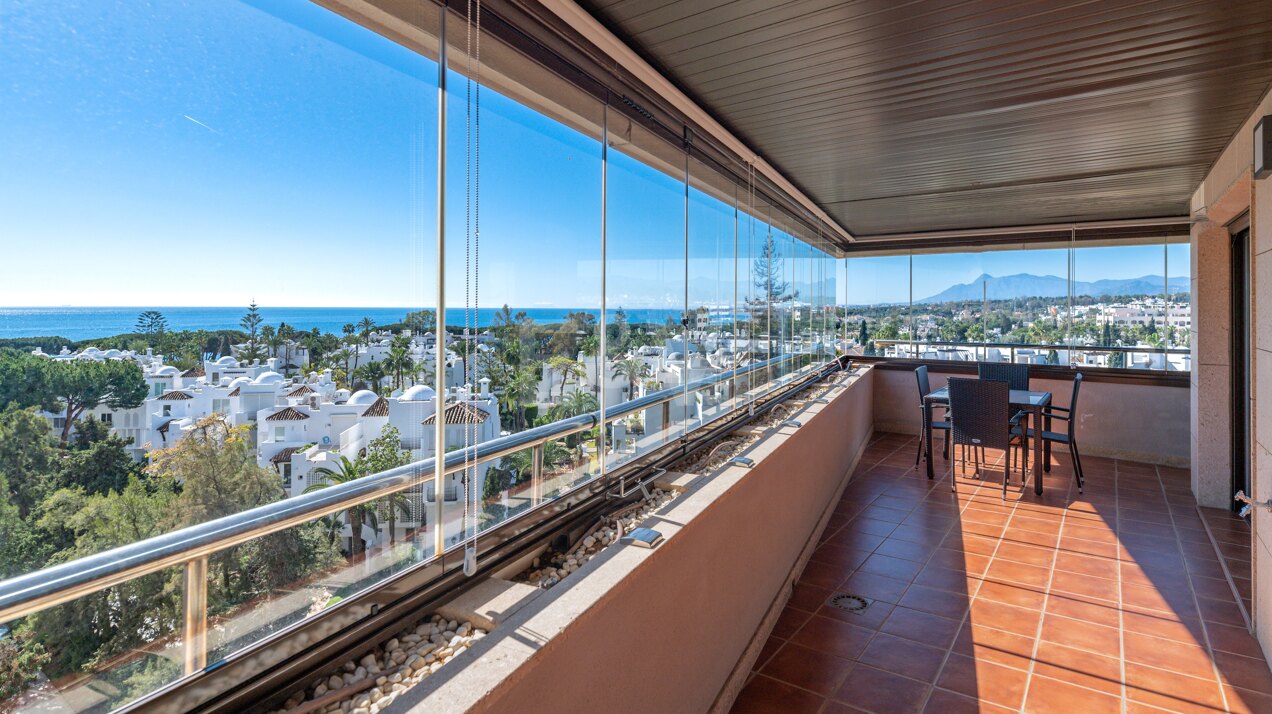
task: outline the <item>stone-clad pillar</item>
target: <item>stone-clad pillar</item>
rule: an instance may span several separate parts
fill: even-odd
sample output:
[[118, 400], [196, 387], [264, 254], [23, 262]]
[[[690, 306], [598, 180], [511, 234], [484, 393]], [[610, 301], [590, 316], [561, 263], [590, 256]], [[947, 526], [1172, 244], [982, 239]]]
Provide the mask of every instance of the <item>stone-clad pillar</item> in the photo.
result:
[[1231, 375], [1230, 342], [1231, 314], [1230, 235], [1225, 227], [1203, 219], [1194, 221], [1191, 233], [1191, 316], [1192, 328], [1191, 351], [1191, 465], [1192, 489], [1200, 505], [1221, 508], [1230, 508], [1232, 475], [1231, 448]]

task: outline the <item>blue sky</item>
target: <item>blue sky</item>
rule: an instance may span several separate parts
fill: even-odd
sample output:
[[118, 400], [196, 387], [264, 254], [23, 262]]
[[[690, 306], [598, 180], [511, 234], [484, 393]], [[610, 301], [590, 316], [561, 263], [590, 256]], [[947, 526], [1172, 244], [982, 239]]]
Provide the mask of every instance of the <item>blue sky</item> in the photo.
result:
[[[157, 0], [153, 3], [7, 0], [0, 5], [0, 123], [0, 241], [9, 259], [0, 290], [0, 305], [166, 306], [242, 305], [251, 300], [274, 306], [422, 306], [434, 304], [436, 197], [436, 64], [310, 3], [299, 0]], [[482, 95], [481, 260], [478, 301], [482, 306], [600, 307], [601, 144], [486, 89]], [[732, 300], [732, 207], [694, 190], [690, 197], [691, 240], [685, 268], [683, 183], [612, 151], [608, 184], [608, 303], [632, 308], [680, 306], [687, 289], [692, 304], [724, 303]], [[451, 74], [448, 182], [448, 303], [464, 305], [465, 83]], [[940, 272], [915, 273], [933, 292], [983, 273], [1040, 272], [1031, 260], [1015, 256], [941, 257]], [[846, 289], [841, 264], [832, 277], [840, 296], [854, 302], [904, 300], [909, 282], [880, 258], [877, 270], [853, 269]], [[1126, 257], [1093, 257], [1079, 272], [1160, 273]], [[787, 264], [788, 273], [806, 299], [814, 280]], [[750, 266], [742, 265], [740, 296], [745, 300]], [[778, 231], [788, 264], [793, 243]]]

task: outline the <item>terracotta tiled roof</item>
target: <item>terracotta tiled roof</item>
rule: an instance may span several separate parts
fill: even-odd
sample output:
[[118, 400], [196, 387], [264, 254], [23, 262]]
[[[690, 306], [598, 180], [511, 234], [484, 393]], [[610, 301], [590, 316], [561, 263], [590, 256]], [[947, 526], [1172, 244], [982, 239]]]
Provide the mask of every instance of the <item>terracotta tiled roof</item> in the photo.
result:
[[205, 373], [203, 369], [199, 367], [193, 367], [181, 373], [181, 377], [186, 378], [191, 378], [204, 377]]
[[189, 393], [177, 390], [172, 391], [168, 391], [157, 397], [157, 401], [170, 401], [189, 400], [193, 398]]
[[302, 412], [293, 407], [289, 406], [267, 417], [265, 421], [297, 421], [309, 419], [309, 415]]
[[241, 388], [237, 387], [226, 396], [231, 397], [235, 397], [240, 396]]
[[169, 432], [170, 425], [176, 419], [171, 419], [166, 421], [157, 428], [157, 432], [161, 435], [161, 439], [166, 440], [166, 436]]
[[272, 463], [284, 463], [289, 462], [293, 454], [300, 450], [300, 447], [286, 447], [270, 458]]
[[389, 416], [389, 403], [384, 397], [380, 397], [366, 410], [361, 415], [365, 417], [385, 417]]
[[[485, 410], [468, 403], [458, 402], [449, 405], [445, 410], [445, 424], [482, 424], [491, 416]], [[435, 414], [424, 419], [423, 424], [427, 425], [436, 424]]]
[[305, 396], [317, 392], [308, 385], [302, 385], [285, 396], [289, 398]]

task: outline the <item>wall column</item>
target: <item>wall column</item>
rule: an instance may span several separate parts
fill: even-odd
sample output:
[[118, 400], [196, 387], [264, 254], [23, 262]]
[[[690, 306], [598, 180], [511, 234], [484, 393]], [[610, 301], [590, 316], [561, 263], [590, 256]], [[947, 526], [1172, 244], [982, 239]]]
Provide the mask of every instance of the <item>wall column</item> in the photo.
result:
[[1192, 488], [1199, 505], [1227, 509], [1231, 503], [1231, 388], [1230, 331], [1231, 314], [1230, 237], [1226, 228], [1203, 218], [1194, 222], [1191, 235], [1191, 318], [1192, 328], [1191, 351], [1191, 472]]

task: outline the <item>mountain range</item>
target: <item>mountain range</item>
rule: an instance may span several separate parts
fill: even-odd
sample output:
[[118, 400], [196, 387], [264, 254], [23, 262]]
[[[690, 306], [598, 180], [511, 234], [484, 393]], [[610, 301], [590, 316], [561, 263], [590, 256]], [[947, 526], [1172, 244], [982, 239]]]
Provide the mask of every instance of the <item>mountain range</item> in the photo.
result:
[[[985, 297], [991, 300], [1004, 300], [1028, 297], [1063, 297], [1068, 295], [1069, 282], [1066, 278], [1048, 275], [1020, 274], [996, 277], [984, 273], [971, 282], [956, 284], [934, 295], [915, 301], [919, 303], [932, 303], [977, 301]], [[1073, 281], [1073, 295], [1100, 296], [1120, 296], [1154, 294], [1161, 294], [1163, 287], [1163, 276], [1146, 275], [1138, 278], [1100, 280], [1092, 282]], [[1170, 293], [1187, 292], [1190, 288], [1189, 277], [1176, 276], [1169, 279], [1169, 289]]]

